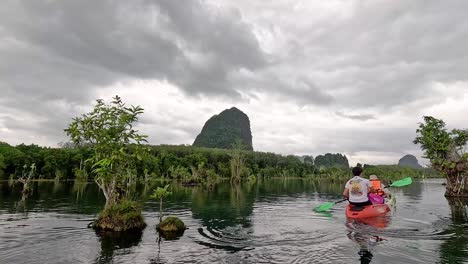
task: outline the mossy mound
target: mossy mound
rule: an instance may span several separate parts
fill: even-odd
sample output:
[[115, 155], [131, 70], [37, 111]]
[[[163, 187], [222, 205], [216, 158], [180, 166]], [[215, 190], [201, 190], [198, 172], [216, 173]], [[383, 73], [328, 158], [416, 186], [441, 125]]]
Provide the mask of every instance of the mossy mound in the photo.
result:
[[183, 235], [184, 231], [185, 231], [186, 227], [182, 220], [176, 217], [172, 216], [168, 216], [160, 223], [156, 226], [157, 231], [161, 234], [161, 236], [167, 239], [173, 239]]
[[144, 218], [141, 212], [141, 208], [137, 202], [125, 200], [120, 202], [105, 209], [99, 216], [91, 225], [94, 229], [108, 231], [121, 231], [138, 230], [142, 230], [146, 227], [146, 223], [144, 222]]

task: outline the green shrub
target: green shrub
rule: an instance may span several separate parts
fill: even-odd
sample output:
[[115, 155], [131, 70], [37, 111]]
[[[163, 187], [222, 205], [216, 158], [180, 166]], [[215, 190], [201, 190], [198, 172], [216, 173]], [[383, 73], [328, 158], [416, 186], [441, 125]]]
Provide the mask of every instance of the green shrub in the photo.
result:
[[146, 227], [139, 203], [135, 201], [126, 200], [122, 200], [116, 204], [111, 205], [102, 212], [99, 216], [97, 220], [93, 223], [93, 227], [96, 229], [116, 231], [124, 231], [136, 229], [137, 230], [141, 230]]

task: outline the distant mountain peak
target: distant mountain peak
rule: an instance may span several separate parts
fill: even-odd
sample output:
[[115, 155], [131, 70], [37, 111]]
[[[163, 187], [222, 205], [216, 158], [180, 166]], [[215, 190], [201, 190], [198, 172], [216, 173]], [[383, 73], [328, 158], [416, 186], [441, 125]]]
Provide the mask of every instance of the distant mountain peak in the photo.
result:
[[398, 165], [401, 166], [411, 167], [412, 168], [419, 169], [423, 168], [418, 162], [417, 158], [413, 155], [408, 154], [404, 156], [399, 160]]

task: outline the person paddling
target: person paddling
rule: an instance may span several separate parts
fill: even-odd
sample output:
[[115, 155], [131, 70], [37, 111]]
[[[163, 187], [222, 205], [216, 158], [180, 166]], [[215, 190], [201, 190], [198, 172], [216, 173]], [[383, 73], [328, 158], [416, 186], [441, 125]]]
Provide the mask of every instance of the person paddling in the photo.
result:
[[363, 206], [372, 205], [372, 202], [369, 200], [368, 195], [369, 192], [376, 192], [369, 180], [361, 177], [362, 171], [363, 171], [361, 167], [354, 167], [352, 170], [354, 177], [347, 181], [345, 188], [343, 192], [343, 196], [347, 199], [351, 205], [356, 206]]

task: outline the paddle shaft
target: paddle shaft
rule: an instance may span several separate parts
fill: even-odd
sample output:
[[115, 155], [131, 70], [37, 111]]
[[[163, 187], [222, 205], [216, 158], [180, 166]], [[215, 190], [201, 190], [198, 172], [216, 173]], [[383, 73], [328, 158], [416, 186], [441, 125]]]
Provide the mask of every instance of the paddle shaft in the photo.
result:
[[346, 199], [343, 199], [339, 201], [335, 202], [335, 204], [336, 204], [349, 200], [345, 198]]

